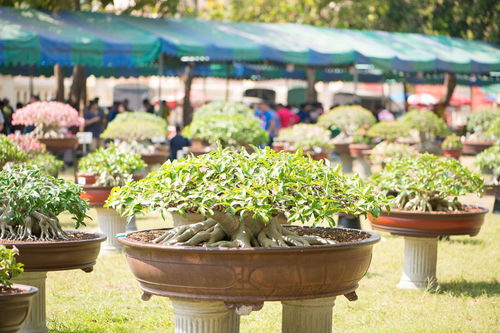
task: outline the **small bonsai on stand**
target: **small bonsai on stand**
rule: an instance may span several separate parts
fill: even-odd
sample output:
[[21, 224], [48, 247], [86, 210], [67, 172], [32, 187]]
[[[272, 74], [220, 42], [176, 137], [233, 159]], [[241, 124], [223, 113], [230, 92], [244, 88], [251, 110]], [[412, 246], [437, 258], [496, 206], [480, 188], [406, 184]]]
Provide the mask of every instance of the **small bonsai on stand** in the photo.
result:
[[299, 124], [280, 130], [279, 134], [275, 139], [275, 143], [283, 148], [284, 150], [294, 152], [301, 149], [306, 155], [310, 155], [312, 158], [317, 160], [324, 159], [328, 159], [328, 153], [333, 147], [331, 140], [331, 135], [329, 131], [322, 127], [314, 124]]
[[460, 137], [459, 138], [456, 134], [452, 134], [448, 136], [447, 136], [441, 145], [442, 150], [445, 157], [456, 158], [454, 159], [459, 159], [461, 155], [462, 143]]
[[361, 176], [367, 177], [371, 175], [371, 169], [370, 165], [367, 160], [366, 152], [373, 148], [375, 142], [373, 138], [367, 132], [370, 127], [367, 123], [360, 128], [356, 130], [352, 138], [352, 142], [349, 146], [349, 150], [351, 157], [357, 159], [361, 166]]
[[485, 110], [483, 111], [473, 113], [469, 118], [467, 122], [467, 133], [463, 149], [464, 154], [475, 155], [481, 152], [492, 145], [495, 141], [495, 140], [500, 138], [499, 128], [500, 122], [500, 111], [495, 111]]
[[476, 163], [482, 172], [490, 175], [487, 180], [485, 186], [485, 193], [488, 195], [493, 195], [495, 199], [493, 210], [494, 213], [500, 213], [500, 144], [498, 141], [496, 144], [480, 153], [476, 157]]
[[430, 152], [438, 154], [440, 149], [440, 148], [435, 142], [436, 137], [444, 137], [450, 132], [444, 120], [432, 112], [424, 110], [412, 110], [399, 119], [399, 121], [407, 125], [410, 130], [415, 130], [418, 134], [419, 143], [416, 148], [422, 152]]

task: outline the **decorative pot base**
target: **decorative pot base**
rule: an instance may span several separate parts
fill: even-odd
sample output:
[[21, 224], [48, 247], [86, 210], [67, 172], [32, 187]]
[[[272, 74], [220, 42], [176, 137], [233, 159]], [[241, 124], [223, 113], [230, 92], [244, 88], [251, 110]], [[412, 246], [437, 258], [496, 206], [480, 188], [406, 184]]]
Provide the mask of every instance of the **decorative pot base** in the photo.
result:
[[436, 274], [438, 238], [410, 237], [407, 236], [403, 238], [405, 242], [404, 253], [404, 271], [399, 283], [397, 284], [397, 288], [404, 289], [431, 290], [437, 289], [438, 285]]
[[47, 333], [48, 329], [46, 325], [46, 285], [47, 271], [42, 272], [24, 272], [18, 277], [13, 280], [17, 283], [24, 284], [36, 287], [39, 291], [32, 299], [31, 307], [27, 317], [19, 332], [22, 333]]

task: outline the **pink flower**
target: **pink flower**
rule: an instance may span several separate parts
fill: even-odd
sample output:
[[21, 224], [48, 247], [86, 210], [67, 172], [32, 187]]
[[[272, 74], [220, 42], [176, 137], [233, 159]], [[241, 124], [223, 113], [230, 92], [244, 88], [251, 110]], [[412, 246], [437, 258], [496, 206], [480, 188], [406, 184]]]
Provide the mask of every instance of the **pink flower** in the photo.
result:
[[78, 111], [73, 108], [70, 105], [58, 102], [34, 102], [18, 110], [14, 113], [12, 122], [14, 125], [37, 126], [43, 125], [52, 127], [61, 128], [75, 126], [79, 126], [83, 124], [83, 120], [79, 115]]

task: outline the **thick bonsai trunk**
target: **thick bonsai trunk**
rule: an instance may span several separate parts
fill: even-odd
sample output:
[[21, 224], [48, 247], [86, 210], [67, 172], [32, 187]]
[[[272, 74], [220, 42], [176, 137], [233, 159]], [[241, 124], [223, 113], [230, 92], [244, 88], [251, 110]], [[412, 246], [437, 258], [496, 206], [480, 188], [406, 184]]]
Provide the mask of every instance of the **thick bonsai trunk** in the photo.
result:
[[458, 201], [442, 199], [437, 196], [414, 195], [403, 191], [398, 194], [394, 199], [393, 203], [395, 208], [412, 211], [424, 211], [422, 212], [431, 211], [457, 211], [463, 208], [462, 204]]
[[278, 219], [274, 218], [267, 224], [251, 218], [244, 218], [241, 222], [238, 217], [228, 214], [220, 213], [216, 213], [213, 217], [198, 223], [175, 227], [153, 241], [153, 242], [168, 245], [190, 246], [203, 245], [209, 247], [229, 247], [233, 248], [242, 247], [280, 247], [299, 246], [322, 245], [334, 244], [335, 242], [318, 237], [306, 235], [301, 236], [287, 229], [280, 224]]

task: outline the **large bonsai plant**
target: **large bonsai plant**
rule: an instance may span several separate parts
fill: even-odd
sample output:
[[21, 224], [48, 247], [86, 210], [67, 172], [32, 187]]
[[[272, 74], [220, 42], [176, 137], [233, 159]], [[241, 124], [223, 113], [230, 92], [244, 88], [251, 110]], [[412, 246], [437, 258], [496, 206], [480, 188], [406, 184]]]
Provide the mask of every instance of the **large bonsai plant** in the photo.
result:
[[357, 177], [346, 176], [340, 170], [302, 156], [300, 152], [293, 154], [282, 152], [278, 153], [266, 147], [265, 151], [257, 148], [253, 155], [243, 151], [219, 150], [203, 155], [165, 163], [161, 168], [144, 179], [113, 190], [107, 204], [123, 215], [128, 216], [159, 210], [164, 217], [167, 212], [184, 215], [191, 213], [203, 214], [207, 219], [199, 223], [176, 227], [157, 238], [154, 242], [170, 245], [200, 245], [215, 247], [259, 247], [304, 246], [330, 243], [320, 237], [302, 236], [280, 225], [279, 217], [284, 216], [289, 223], [312, 221], [314, 226], [324, 220], [333, 224], [334, 214], [341, 213], [357, 215], [369, 213], [379, 216], [382, 197], [376, 194]]
[[356, 130], [365, 125], [371, 126], [376, 123], [376, 119], [370, 111], [358, 105], [349, 105], [345, 106], [341, 106], [334, 108], [320, 116], [318, 120], [318, 124], [328, 129], [332, 130], [336, 129], [340, 130], [340, 134], [335, 139], [336, 142], [345, 141], [350, 141]]
[[459, 138], [456, 134], [452, 134], [448, 136], [447, 136], [443, 142], [442, 142], [441, 146], [443, 150], [461, 150], [462, 146], [462, 143], [460, 137]]
[[368, 129], [367, 135], [371, 136], [374, 140], [381, 140], [393, 142], [400, 138], [404, 138], [408, 136], [410, 130], [408, 126], [405, 122], [397, 121], [383, 121], [377, 123]]
[[446, 136], [450, 132], [444, 120], [432, 112], [423, 110], [412, 110], [399, 119], [399, 121], [408, 126], [410, 129], [418, 132], [419, 144], [419, 148], [422, 150], [435, 150], [436, 148], [434, 141], [436, 137]]
[[500, 118], [500, 111], [492, 111], [486, 110], [479, 112], [473, 113], [469, 118], [467, 122], [467, 130], [470, 135], [469, 138], [472, 140], [489, 141], [496, 137], [500, 137], [499, 135], [495, 135], [495, 130], [496, 130], [498, 134], [498, 126], [496, 129], [491, 126], [495, 123], [499, 126]]
[[0, 172], [0, 239], [28, 240], [44, 240], [66, 239], [69, 237], [62, 229], [57, 216], [66, 211], [73, 216], [77, 228], [84, 223], [89, 206], [86, 201], [80, 199], [81, 188], [70, 182], [47, 175], [36, 167], [19, 164], [5, 169]]
[[397, 159], [392, 159], [379, 174], [373, 176], [373, 180], [381, 192], [394, 196], [390, 204], [394, 208], [411, 211], [456, 211], [464, 208], [458, 199], [459, 196], [471, 193], [482, 193], [483, 179], [469, 170], [453, 159], [442, 159], [436, 156], [426, 153], [413, 157], [404, 157]]
[[112, 144], [105, 148], [100, 148], [94, 152], [89, 154], [81, 159], [79, 163], [79, 171], [85, 173], [99, 175], [94, 186], [121, 186], [131, 180], [134, 174], [144, 170], [145, 164], [139, 154], [122, 152], [116, 145]]
[[330, 132], [321, 126], [310, 124], [299, 124], [280, 130], [279, 135], [275, 138], [275, 142], [283, 143], [285, 150], [301, 150], [307, 153], [318, 153], [325, 152], [329, 149], [333, 148]]
[[482, 171], [491, 174], [491, 180], [487, 183], [490, 185], [500, 185], [500, 142], [497, 142], [496, 144], [489, 148], [485, 150], [476, 156], [476, 163]]
[[40, 138], [64, 138], [67, 134], [64, 130], [70, 127], [83, 125], [83, 119], [79, 116], [78, 111], [71, 107], [70, 105], [58, 102], [34, 102], [16, 111], [13, 115], [12, 124], [14, 125], [35, 126], [35, 130], [30, 135]]
[[15, 256], [19, 253], [17, 248], [15, 246], [11, 249], [6, 248], [4, 245], [0, 245], [0, 294], [7, 291], [13, 286], [12, 279], [20, 275], [23, 271], [23, 264], [16, 262]]
[[14, 142], [4, 135], [0, 135], [0, 169], [4, 167], [8, 163], [17, 163], [22, 162], [27, 160], [28, 156], [25, 152], [18, 147]]
[[254, 114], [253, 110], [244, 104], [239, 102], [225, 101], [218, 101], [214, 102], [211, 102], [204, 105], [199, 108], [195, 113], [195, 117], [200, 116], [219, 114], [220, 115], [224, 114], [225, 115], [232, 115], [237, 114], [245, 116], [251, 116]]

